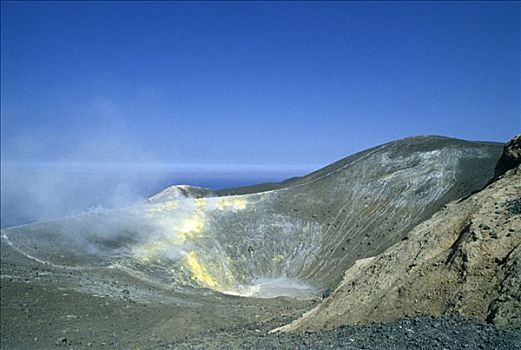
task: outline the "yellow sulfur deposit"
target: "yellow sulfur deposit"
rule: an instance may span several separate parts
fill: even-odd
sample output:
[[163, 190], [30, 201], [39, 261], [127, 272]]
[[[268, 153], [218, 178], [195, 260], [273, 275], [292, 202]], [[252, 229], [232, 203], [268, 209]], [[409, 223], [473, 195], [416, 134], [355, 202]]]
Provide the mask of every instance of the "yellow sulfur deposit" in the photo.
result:
[[197, 210], [204, 210], [206, 207], [206, 202], [205, 198], [198, 198], [194, 200], [197, 208]]
[[[241, 196], [228, 197], [205, 199], [207, 198], [199, 198], [183, 202], [171, 201], [155, 205], [147, 209], [147, 214], [158, 221], [164, 229], [161, 234], [153, 239], [134, 248], [134, 256], [143, 263], [160, 263], [164, 256], [168, 257], [172, 249], [185, 249], [192, 244], [209, 238], [210, 231], [207, 222], [211, 217], [207, 216], [208, 212], [216, 210], [233, 212], [245, 209], [248, 202]], [[201, 253], [194, 250], [191, 250], [183, 256], [183, 264], [190, 273], [193, 280], [206, 287], [216, 290], [227, 290], [236, 284], [233, 274], [229, 268], [232, 264], [229, 257], [223, 257], [217, 261], [205, 261], [204, 255], [201, 259]], [[175, 210], [179, 210], [180, 215], [176, 215]], [[177, 219], [169, 219], [170, 215]]]
[[220, 291], [230, 290], [236, 284], [234, 277], [229, 267], [231, 264], [231, 258], [223, 256], [219, 263], [209, 263], [204, 261], [196, 251], [191, 251], [184, 256], [184, 264], [191, 274], [192, 279], [196, 281], [205, 287]]
[[222, 210], [228, 209], [232, 209], [234, 211], [242, 210], [246, 208], [247, 202], [244, 198], [238, 197], [224, 197], [218, 199], [216, 205], [217, 209]]
[[173, 228], [174, 233], [175, 237], [174, 242], [180, 245], [185, 243], [187, 239], [201, 238], [203, 232], [204, 224], [204, 220], [201, 216], [196, 213], [189, 218], [182, 221], [178, 227]]
[[146, 211], [147, 214], [155, 214], [160, 213], [166, 211], [177, 209], [179, 206], [179, 202], [177, 201], [169, 201], [167, 202], [166, 202], [154, 205], [148, 208]]
[[190, 270], [192, 274], [192, 278], [199, 282], [207, 287], [214, 289], [217, 287], [217, 283], [215, 279], [208, 271], [205, 266], [201, 264], [198, 254], [194, 250], [185, 255], [185, 264]]
[[161, 237], [153, 241], [148, 242], [137, 247], [134, 252], [138, 259], [139, 259], [143, 262], [158, 261], [161, 254], [173, 246], [181, 246], [188, 240], [200, 239], [203, 235], [204, 222], [204, 218], [196, 213], [186, 219], [181, 221], [178, 226], [173, 226], [169, 234]]
[[272, 258], [272, 261], [279, 263], [283, 261], [284, 259], [284, 255], [280, 254], [276, 255]]

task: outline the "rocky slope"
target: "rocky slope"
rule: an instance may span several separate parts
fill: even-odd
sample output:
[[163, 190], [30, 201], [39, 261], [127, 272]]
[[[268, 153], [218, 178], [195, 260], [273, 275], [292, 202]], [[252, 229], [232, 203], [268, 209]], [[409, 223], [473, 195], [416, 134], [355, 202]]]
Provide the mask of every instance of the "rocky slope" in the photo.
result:
[[409, 232], [401, 241], [377, 256], [359, 260], [345, 272], [343, 280], [328, 299], [296, 321], [279, 329], [289, 331], [309, 329], [318, 330], [335, 328], [345, 324], [366, 323], [391, 320], [419, 314], [440, 315], [457, 314], [488, 321], [497, 325], [521, 328], [521, 172], [520, 159], [521, 149], [518, 137], [508, 144], [497, 168], [496, 174], [499, 178], [481, 191], [465, 199], [447, 204], [444, 209]]

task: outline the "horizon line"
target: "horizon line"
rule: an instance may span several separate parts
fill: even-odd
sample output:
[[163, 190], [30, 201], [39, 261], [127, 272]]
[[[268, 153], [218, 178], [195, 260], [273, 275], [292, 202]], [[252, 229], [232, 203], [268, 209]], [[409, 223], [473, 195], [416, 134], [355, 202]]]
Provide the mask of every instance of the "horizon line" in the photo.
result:
[[223, 171], [308, 171], [318, 169], [328, 164], [311, 163], [307, 164], [297, 163], [262, 163], [258, 164], [238, 163], [195, 163], [155, 162], [127, 162], [91, 161], [9, 161], [0, 161], [1, 167], [31, 168], [35, 168], [39, 167], [58, 170], [73, 169], [98, 170], [106, 169], [111, 170], [117, 168], [121, 169], [136, 170], [140, 169], [145, 170], [182, 171], [199, 171], [204, 170]]

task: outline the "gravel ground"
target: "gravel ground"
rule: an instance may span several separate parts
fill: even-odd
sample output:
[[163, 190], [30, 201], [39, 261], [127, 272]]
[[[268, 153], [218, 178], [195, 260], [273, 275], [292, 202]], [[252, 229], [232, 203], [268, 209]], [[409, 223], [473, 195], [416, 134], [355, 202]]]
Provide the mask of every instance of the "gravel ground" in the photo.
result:
[[348, 326], [332, 331], [293, 333], [266, 334], [266, 329], [239, 329], [233, 331], [210, 333], [189, 338], [184, 341], [172, 344], [158, 343], [152, 347], [157, 348], [198, 349], [521, 349], [521, 331], [516, 331], [499, 329], [489, 324], [476, 322], [465, 318], [455, 316], [453, 317], [420, 317], [405, 319], [395, 322], [361, 326]]
[[[503, 330], [492, 325], [458, 317], [418, 317], [395, 322], [360, 326], [349, 326], [330, 331], [269, 334], [270, 330], [290, 322], [312, 305], [298, 303], [294, 304], [288, 299], [263, 300], [246, 298], [207, 299], [214, 303], [187, 308], [166, 304], [144, 304], [111, 298], [94, 298], [82, 293], [27, 284], [8, 282], [4, 278], [0, 289], [2, 296], [0, 349], [96, 349], [100, 348], [121, 349], [445, 349], [521, 349], [521, 330]], [[258, 319], [247, 315], [259, 315]]]

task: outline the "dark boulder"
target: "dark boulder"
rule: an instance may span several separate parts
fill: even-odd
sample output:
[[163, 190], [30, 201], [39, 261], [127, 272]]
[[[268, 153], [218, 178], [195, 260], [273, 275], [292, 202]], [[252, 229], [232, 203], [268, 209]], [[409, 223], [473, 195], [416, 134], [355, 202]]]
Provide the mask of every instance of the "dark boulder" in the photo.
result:
[[495, 169], [494, 177], [497, 178], [502, 175], [507, 171], [521, 164], [521, 134], [516, 136], [505, 145], [503, 153], [496, 166]]

